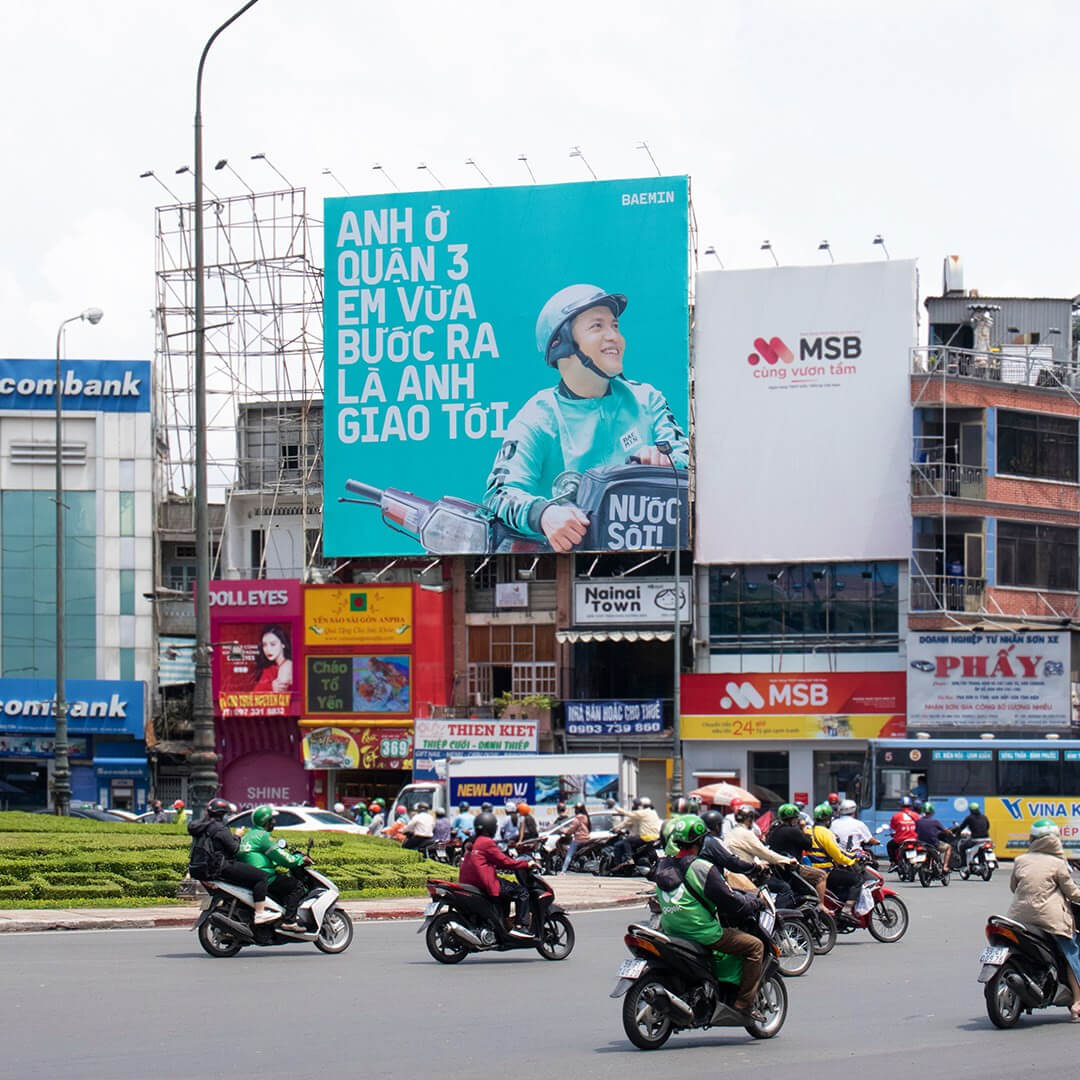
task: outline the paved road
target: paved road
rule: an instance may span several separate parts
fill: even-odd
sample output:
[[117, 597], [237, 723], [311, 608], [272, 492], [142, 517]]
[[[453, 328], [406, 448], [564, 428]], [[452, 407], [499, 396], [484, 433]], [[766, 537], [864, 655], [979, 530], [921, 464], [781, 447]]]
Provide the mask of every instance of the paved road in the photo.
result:
[[[991, 1028], [975, 978], [985, 916], [1007, 905], [1007, 874], [989, 883], [953, 881], [948, 889], [900, 886], [913, 916], [909, 935], [899, 944], [882, 946], [863, 932], [841, 939], [832, 955], [819, 959], [806, 977], [789, 981], [790, 1019], [778, 1039], [756, 1043], [737, 1028], [677, 1035], [656, 1055], [633, 1050], [621, 1031], [618, 1003], [608, 999], [614, 970], [624, 954], [621, 938], [632, 911], [575, 914], [579, 945], [568, 961], [550, 964], [531, 952], [472, 958], [450, 969], [430, 961], [413, 923], [360, 924], [352, 949], [341, 956], [324, 956], [308, 945], [248, 952], [228, 961], [206, 958], [190, 933], [174, 930], [120, 931], [11, 935], [0, 938], [0, 1073], [9, 1077], [114, 1080], [219, 1076], [268, 1080], [303, 1077], [459, 1078], [483, 1076], [618, 1078], [656, 1067], [700, 1071], [756, 1066], [809, 1080], [872, 1075], [877, 1080], [908, 1080], [929, 1070], [953, 1078], [1020, 1075], [1042, 1067], [1060, 1072], [1080, 1041], [1080, 1026], [1066, 1023], [1064, 1009], [1025, 1019], [1011, 1032]], [[257, 1014], [258, 1043], [236, 1038], [237, 1024]]]

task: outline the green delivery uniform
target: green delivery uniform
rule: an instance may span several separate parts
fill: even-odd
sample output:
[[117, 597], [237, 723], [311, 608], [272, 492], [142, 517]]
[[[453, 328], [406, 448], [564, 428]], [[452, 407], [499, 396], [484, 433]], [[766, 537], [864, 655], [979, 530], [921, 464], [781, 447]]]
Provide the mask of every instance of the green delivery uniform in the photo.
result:
[[[664, 933], [711, 946], [723, 936], [724, 928], [719, 922], [716, 907], [705, 895], [705, 881], [713, 867], [713, 863], [701, 858], [695, 858], [686, 869], [683, 882], [669, 892], [658, 885], [656, 895], [661, 908], [661, 928]], [[714, 973], [719, 981], [738, 982], [742, 971], [742, 957], [716, 952], [714, 959]]]
[[582, 474], [589, 468], [624, 464], [638, 450], [663, 442], [670, 443], [675, 467], [688, 468], [688, 442], [663, 395], [654, 387], [619, 376], [610, 381], [608, 394], [595, 398], [578, 397], [563, 383], [535, 394], [512, 420], [487, 482], [483, 505], [513, 530], [544, 541], [539, 520], [545, 509], [563, 493], [554, 490], [556, 479], [566, 472]]
[[291, 869], [303, 866], [303, 856], [298, 853], [291, 853], [279, 847], [266, 830], [261, 828], [252, 828], [245, 833], [241, 840], [237, 855], [237, 859], [263, 871], [272, 882], [278, 874], [287, 874]]

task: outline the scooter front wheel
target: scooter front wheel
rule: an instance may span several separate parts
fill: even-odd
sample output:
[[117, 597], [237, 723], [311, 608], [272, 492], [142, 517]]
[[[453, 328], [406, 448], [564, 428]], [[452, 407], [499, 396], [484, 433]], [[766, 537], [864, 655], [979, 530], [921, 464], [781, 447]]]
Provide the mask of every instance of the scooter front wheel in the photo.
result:
[[316, 947], [321, 951], [328, 954], [338, 954], [344, 952], [352, 942], [354, 933], [352, 920], [347, 913], [337, 908], [333, 908], [326, 915], [315, 942]]
[[540, 942], [536, 947], [539, 954], [546, 959], [554, 961], [562, 960], [569, 956], [575, 944], [575, 933], [569, 920], [563, 913], [556, 913], [548, 916], [541, 931]]
[[755, 1038], [760, 1039], [772, 1038], [779, 1033], [785, 1021], [788, 1008], [788, 997], [783, 978], [773, 970], [763, 978], [759, 986], [755, 1003], [757, 1011], [764, 1017], [762, 1022], [755, 1022], [745, 1025], [746, 1031]]

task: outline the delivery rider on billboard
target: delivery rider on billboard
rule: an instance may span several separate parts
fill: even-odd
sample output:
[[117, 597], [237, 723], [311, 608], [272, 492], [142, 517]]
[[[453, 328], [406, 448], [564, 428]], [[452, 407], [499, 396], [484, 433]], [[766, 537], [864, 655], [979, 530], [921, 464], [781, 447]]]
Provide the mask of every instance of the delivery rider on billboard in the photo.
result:
[[[547, 364], [559, 370], [560, 382], [535, 394], [511, 421], [487, 482], [484, 505], [510, 529], [546, 542], [557, 552], [568, 552], [583, 539], [589, 523], [587, 515], [564, 496], [566, 476], [578, 477], [590, 468], [623, 464], [632, 459], [646, 465], [688, 467], [688, 442], [663, 394], [651, 385], [627, 379], [623, 374], [624, 339], [618, 321], [627, 305], [627, 296], [586, 284], [574, 284], [555, 293], [542, 308], [536, 324], [537, 345]], [[659, 442], [671, 447], [671, 456], [658, 450]]]

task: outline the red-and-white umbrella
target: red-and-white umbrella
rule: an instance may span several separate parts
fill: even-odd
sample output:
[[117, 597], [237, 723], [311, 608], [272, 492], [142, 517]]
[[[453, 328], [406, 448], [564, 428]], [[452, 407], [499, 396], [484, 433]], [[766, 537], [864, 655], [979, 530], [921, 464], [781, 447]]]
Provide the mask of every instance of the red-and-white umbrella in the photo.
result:
[[743, 788], [727, 782], [716, 782], [691, 791], [688, 795], [698, 797], [703, 804], [714, 806], [728, 806], [735, 799], [741, 800], [743, 804], [759, 809], [761, 805], [761, 801], [750, 792]]

